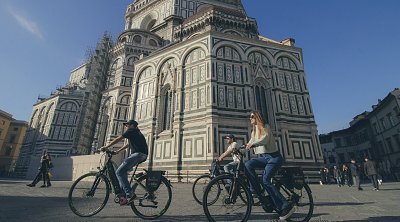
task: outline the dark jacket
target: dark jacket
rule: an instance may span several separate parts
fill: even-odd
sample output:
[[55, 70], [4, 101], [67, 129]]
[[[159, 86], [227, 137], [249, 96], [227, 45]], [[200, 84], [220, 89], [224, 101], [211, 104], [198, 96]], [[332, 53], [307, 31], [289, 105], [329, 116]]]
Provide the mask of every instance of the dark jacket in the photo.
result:
[[374, 161], [369, 160], [364, 163], [364, 171], [365, 175], [369, 176], [373, 175], [377, 175], [377, 173], [376, 166]]
[[49, 170], [50, 166], [50, 161], [48, 159], [44, 159], [42, 158], [40, 167], [39, 168], [40, 171], [44, 171], [45, 172]]
[[342, 173], [339, 168], [337, 168], [335, 169], [334, 167], [333, 171], [334, 177], [337, 178], [342, 176]]
[[351, 172], [351, 175], [354, 176], [360, 176], [361, 172], [360, 171], [360, 166], [357, 164], [355, 164], [351, 163], [349, 167]]

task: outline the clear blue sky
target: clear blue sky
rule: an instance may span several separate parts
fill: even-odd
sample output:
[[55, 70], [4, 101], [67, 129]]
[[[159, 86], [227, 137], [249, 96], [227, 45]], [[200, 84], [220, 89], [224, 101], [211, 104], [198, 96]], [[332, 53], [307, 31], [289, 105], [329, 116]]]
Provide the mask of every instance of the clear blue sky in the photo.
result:
[[[296, 46], [303, 49], [306, 74], [319, 133], [324, 133], [345, 128], [354, 116], [364, 111], [371, 111], [370, 107], [396, 87], [400, 87], [400, 75], [398, 65], [400, 61], [400, 0], [340, 0], [332, 1], [310, 0], [305, 1], [293, 0], [280, 1], [260, 0], [243, 0], [249, 16], [257, 19], [261, 34], [272, 39], [279, 40], [289, 37], [296, 39]], [[33, 105], [39, 94], [47, 95], [59, 85], [65, 84], [71, 70], [81, 64], [87, 48], [94, 46], [105, 30], [109, 31], [115, 38], [124, 28], [123, 18], [126, 7], [132, 0], [111, 1], [107, 0], [79, 0], [60, 1], [38, 0], [33, 1], [11, 0], [0, 0], [0, 109], [9, 112], [17, 119], [28, 120], [31, 114]]]

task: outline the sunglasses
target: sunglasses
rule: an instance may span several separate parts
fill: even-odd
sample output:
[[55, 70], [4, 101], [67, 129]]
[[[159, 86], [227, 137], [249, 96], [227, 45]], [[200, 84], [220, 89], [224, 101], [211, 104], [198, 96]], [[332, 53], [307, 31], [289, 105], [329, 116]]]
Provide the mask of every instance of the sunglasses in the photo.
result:
[[255, 117], [256, 116], [252, 115], [251, 114], [250, 119], [254, 119]]

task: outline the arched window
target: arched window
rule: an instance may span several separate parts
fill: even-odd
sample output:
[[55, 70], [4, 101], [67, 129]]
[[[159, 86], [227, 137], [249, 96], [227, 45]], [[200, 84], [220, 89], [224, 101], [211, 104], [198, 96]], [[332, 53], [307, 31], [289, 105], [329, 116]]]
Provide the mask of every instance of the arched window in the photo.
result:
[[163, 119], [162, 130], [170, 130], [171, 128], [171, 124], [172, 106], [172, 92], [169, 86], [164, 92], [162, 95], [163, 105]]
[[138, 44], [141, 44], [142, 40], [142, 37], [139, 35], [137, 35], [133, 37], [133, 41]]
[[152, 20], [148, 23], [147, 28], [148, 29], [145, 29], [150, 31], [151, 27], [152, 29], [155, 24], [157, 20], [155, 19], [154, 19]]
[[256, 103], [256, 107], [258, 111], [259, 111], [266, 122], [267, 123], [269, 123], [267, 106], [266, 99], [266, 89], [262, 86], [256, 85], [255, 87]]
[[152, 39], [149, 40], [149, 45], [153, 47], [157, 47], [157, 45], [158, 45], [156, 41]]
[[298, 70], [298, 69], [294, 61], [287, 57], [280, 57], [277, 61], [277, 66], [282, 69], [292, 70], [294, 71]]

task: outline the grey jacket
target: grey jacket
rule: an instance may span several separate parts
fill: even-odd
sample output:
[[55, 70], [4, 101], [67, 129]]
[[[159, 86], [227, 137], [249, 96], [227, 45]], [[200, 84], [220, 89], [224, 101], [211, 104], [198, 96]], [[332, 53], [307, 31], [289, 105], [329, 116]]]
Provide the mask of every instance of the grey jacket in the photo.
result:
[[278, 151], [278, 147], [276, 145], [275, 138], [273, 134], [270, 126], [266, 124], [265, 127], [265, 134], [260, 138], [253, 138], [253, 135], [249, 142], [252, 146], [255, 154], [273, 153]]

